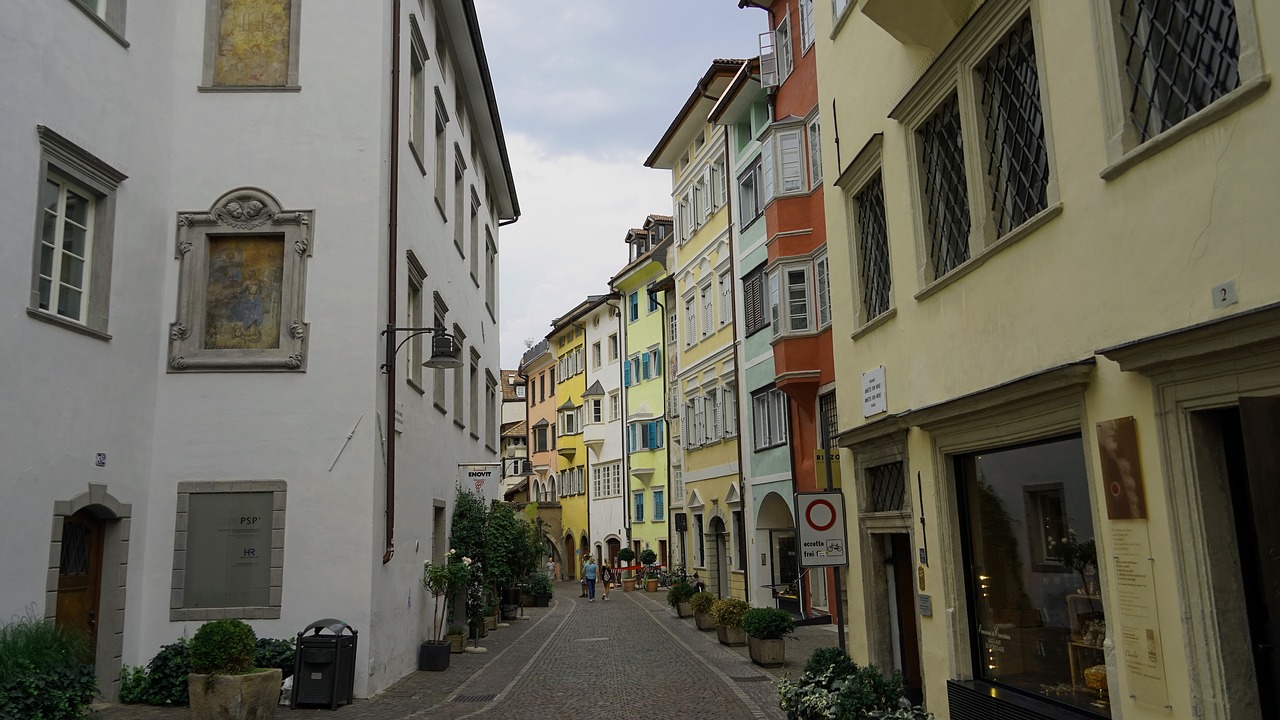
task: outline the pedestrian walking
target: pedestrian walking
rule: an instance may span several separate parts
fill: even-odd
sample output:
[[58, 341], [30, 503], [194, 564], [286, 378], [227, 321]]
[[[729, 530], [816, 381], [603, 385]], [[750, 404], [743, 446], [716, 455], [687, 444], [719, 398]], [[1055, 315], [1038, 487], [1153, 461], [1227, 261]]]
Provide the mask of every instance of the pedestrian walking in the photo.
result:
[[553, 582], [556, 580], [556, 565], [553, 556], [549, 556], [545, 566], [547, 574]]
[[589, 555], [583, 568], [583, 576], [587, 586], [589, 602], [594, 602], [595, 596], [595, 587], [598, 575], [599, 567]]
[[615, 574], [610, 561], [605, 560], [602, 565], [600, 573], [603, 586], [602, 600], [607, 601], [609, 598], [610, 589], [615, 580]]
[[584, 598], [588, 597], [588, 585], [585, 571], [585, 567], [590, 558], [589, 554], [584, 553], [580, 566], [580, 571], [579, 573], [581, 589], [581, 593], [580, 597]]

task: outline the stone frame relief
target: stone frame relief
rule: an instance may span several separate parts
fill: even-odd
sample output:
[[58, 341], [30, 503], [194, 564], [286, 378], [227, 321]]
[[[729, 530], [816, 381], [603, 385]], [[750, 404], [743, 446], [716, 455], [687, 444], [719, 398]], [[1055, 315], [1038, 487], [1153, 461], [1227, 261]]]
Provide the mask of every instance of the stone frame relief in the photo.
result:
[[206, 211], [178, 213], [175, 256], [180, 262], [177, 316], [171, 326], [167, 372], [306, 372], [308, 324], [304, 319], [307, 260], [312, 256], [312, 210], [284, 210], [274, 196], [259, 188], [241, 187], [224, 194]]

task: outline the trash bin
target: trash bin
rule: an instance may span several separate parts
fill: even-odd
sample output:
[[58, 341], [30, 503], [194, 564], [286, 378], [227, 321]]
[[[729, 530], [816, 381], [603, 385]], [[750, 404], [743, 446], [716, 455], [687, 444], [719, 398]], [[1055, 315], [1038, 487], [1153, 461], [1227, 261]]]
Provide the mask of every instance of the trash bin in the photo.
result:
[[327, 618], [313, 622], [297, 635], [291, 706], [308, 705], [321, 705], [335, 710], [339, 703], [348, 704], [352, 703], [357, 642], [357, 631], [339, 619]]

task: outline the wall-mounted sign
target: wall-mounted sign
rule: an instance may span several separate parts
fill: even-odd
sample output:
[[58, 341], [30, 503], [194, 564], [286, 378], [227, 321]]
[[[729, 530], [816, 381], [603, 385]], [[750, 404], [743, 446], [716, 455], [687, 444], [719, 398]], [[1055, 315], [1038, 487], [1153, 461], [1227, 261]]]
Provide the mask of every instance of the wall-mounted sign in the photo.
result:
[[868, 417], [887, 411], [887, 404], [885, 382], [885, 367], [882, 365], [862, 375], [863, 416]]
[[1096, 423], [1103, 479], [1106, 492], [1107, 516], [1111, 519], [1142, 519], [1147, 517], [1143, 476], [1138, 451], [1135, 421], [1133, 417], [1124, 417]]
[[840, 464], [840, 451], [834, 447], [826, 453], [820, 448], [815, 451], [815, 477], [819, 486], [826, 486], [828, 459], [830, 459], [830, 469], [833, 488], [842, 488]]
[[800, 566], [807, 567], [848, 566], [848, 561], [843, 494], [838, 491], [826, 492], [803, 492], [795, 494], [795, 502], [800, 550]]
[[471, 464], [459, 464], [458, 468], [460, 485], [465, 489], [472, 490], [483, 495], [496, 497], [502, 476], [502, 463], [473, 463]]
[[1117, 650], [1128, 681], [1129, 692], [1137, 702], [1161, 708], [1168, 706], [1168, 693], [1163, 662], [1158, 606], [1154, 576], [1155, 566], [1151, 551], [1147, 522], [1111, 522], [1110, 533], [1110, 549], [1112, 556], [1111, 579], [1117, 600], [1114, 625], [1117, 629]]
[[932, 599], [930, 595], [920, 594], [918, 596], [918, 602], [919, 614], [923, 617], [932, 617], [933, 613], [932, 608]]

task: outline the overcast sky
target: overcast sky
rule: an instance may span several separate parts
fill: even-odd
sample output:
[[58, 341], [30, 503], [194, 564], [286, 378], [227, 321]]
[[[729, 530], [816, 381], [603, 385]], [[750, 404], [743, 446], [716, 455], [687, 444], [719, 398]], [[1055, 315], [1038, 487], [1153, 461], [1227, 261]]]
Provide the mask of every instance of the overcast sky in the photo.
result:
[[643, 164], [713, 59], [755, 57], [759, 33], [766, 29], [765, 13], [758, 9], [738, 9], [736, 0], [475, 0], [522, 212], [519, 222], [501, 229], [499, 240], [501, 367], [516, 369], [527, 339], [540, 340], [549, 332], [551, 321], [569, 310], [588, 295], [606, 292], [609, 279], [627, 262], [624, 234], [650, 214], [671, 214], [670, 172], [646, 168]]

